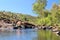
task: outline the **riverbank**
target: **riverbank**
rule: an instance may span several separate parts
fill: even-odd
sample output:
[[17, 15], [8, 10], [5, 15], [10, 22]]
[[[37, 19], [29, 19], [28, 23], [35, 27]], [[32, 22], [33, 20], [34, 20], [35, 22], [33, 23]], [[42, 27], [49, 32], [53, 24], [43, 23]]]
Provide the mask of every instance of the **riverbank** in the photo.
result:
[[6, 28], [11, 28], [12, 29], [14, 27], [18, 27], [18, 26], [22, 29], [26, 28], [29, 29], [29, 28], [33, 29], [37, 29], [41, 30], [39, 29], [48, 30], [46, 29], [50, 30], [54, 30], [53, 31], [59, 30], [59, 26], [58, 25], [52, 26], [40, 25], [36, 25], [26, 22], [28, 21], [25, 22], [20, 20], [14, 21], [16, 22], [12, 21], [14, 22], [5, 20], [0, 20], [0, 28], [3, 28], [1, 29]]
[[[33, 29], [37, 30], [35, 29], [40, 30], [50, 30], [54, 33], [60, 36], [60, 33], [58, 25], [52, 26], [51, 26], [41, 25], [43, 26], [39, 25], [38, 26], [27, 22], [22, 22], [24, 21], [19, 20], [15, 22], [13, 22], [5, 20], [0, 20], [0, 30], [2, 31], [6, 31], [10, 30], [11, 31], [15, 29], [21, 29], [19, 30], [24, 29]], [[18, 25], [20, 26], [15, 26]]]

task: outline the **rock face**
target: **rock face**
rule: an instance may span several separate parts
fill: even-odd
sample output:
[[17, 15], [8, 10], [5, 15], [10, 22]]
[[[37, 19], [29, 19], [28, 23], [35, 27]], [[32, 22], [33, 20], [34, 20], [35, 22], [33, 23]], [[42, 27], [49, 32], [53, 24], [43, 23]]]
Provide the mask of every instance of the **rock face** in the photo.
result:
[[13, 27], [13, 25], [8, 23], [5, 23], [4, 20], [0, 20], [0, 29], [3, 29], [1, 30], [6, 29], [12, 29]]
[[17, 21], [16, 25], [19, 26], [23, 25], [22, 24], [22, 21]]
[[31, 29], [35, 27], [36, 26], [27, 22], [23, 22], [19, 21], [15, 24], [17, 25], [12, 29], [19, 29], [17, 28], [24, 29]]
[[25, 25], [25, 29], [29, 28], [33, 29], [31, 28], [35, 28], [35, 25], [29, 23], [25, 23], [24, 27]]
[[59, 30], [57, 34], [60, 36], [60, 32]]
[[35, 25], [27, 22], [23, 22], [20, 20], [16, 22], [15, 26], [14, 27], [12, 23], [10, 24], [11, 23], [7, 23], [3, 20], [0, 20], [0, 29], [6, 29], [4, 28], [11, 29], [32, 29], [36, 27]]

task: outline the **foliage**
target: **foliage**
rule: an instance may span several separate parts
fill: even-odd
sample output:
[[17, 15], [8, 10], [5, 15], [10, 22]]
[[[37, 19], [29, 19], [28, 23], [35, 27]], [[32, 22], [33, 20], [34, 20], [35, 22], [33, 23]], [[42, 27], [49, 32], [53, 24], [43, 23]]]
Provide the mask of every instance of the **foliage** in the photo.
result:
[[41, 25], [46, 24], [47, 25], [51, 25], [51, 22], [50, 17], [48, 17], [44, 18], [38, 19], [38, 24]]
[[25, 21], [25, 18], [28, 22], [38, 25], [44, 25], [42, 24], [50, 25], [59, 24], [60, 26], [60, 6], [54, 3], [51, 9], [52, 10], [46, 10], [45, 8], [47, 4], [47, 0], [36, 0], [36, 2], [32, 4], [34, 5], [32, 7], [34, 12], [38, 14], [38, 16], [36, 17], [32, 16], [19, 13], [14, 13], [10, 12], [0, 11], [0, 19], [3, 18], [5, 18], [11, 20], [20, 20]]
[[38, 17], [39, 17], [37, 20], [37, 24], [40, 25], [44, 25], [42, 24], [48, 25], [52, 25], [56, 24], [60, 25], [60, 6], [55, 3], [53, 5], [51, 9], [50, 11], [49, 9], [49, 11], [45, 9], [45, 7], [47, 4], [47, 0], [37, 0], [33, 5], [33, 11], [37, 13], [38, 15], [39, 13]]
[[33, 5], [33, 11], [36, 13], [40, 15], [40, 17], [43, 17], [44, 13], [43, 10], [44, 12], [43, 8], [44, 10], [47, 3], [47, 0], [37, 0]]
[[14, 13], [10, 12], [0, 11], [0, 19], [4, 18], [8, 19], [12, 21], [13, 20], [20, 20], [25, 21], [25, 17], [28, 21], [29, 22], [31, 22], [35, 24], [36, 23], [34, 23], [37, 18], [37, 17], [32, 16], [19, 13]]

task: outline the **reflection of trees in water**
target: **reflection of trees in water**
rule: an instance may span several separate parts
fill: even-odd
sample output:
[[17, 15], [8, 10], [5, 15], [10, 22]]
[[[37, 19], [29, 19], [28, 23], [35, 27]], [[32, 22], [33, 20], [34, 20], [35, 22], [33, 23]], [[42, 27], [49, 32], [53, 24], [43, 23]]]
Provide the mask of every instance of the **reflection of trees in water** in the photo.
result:
[[47, 31], [40, 30], [39, 32], [38, 30], [38, 36], [37, 40], [60, 40], [59, 36], [55, 36], [57, 35], [53, 33], [52, 32], [47, 30]]

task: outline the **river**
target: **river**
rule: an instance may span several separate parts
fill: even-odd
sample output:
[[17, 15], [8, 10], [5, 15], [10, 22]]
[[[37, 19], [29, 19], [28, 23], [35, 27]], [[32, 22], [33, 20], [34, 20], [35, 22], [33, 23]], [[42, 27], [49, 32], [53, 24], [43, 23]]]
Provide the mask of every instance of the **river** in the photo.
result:
[[32, 29], [22, 29], [24, 30], [20, 30], [8, 31], [2, 31], [4, 32], [0, 31], [0, 40], [60, 40], [59, 37], [57, 37], [54, 33], [54, 36], [52, 32], [52, 35], [50, 31], [44, 31]]

